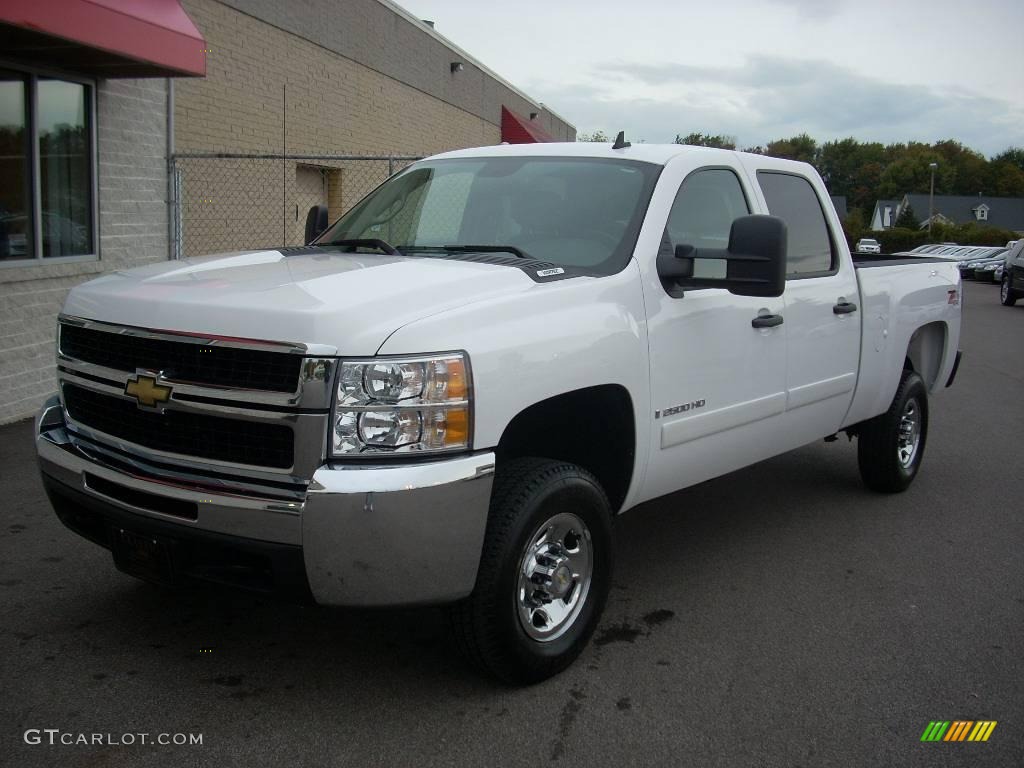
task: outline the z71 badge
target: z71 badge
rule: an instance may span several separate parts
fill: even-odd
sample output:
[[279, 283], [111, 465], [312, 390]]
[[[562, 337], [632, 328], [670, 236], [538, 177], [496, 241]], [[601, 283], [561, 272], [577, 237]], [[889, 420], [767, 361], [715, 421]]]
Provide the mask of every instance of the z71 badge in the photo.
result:
[[706, 403], [706, 399], [701, 399], [690, 402], [665, 409], [661, 411], [655, 410], [655, 418], [657, 419], [700, 408], [704, 407]]

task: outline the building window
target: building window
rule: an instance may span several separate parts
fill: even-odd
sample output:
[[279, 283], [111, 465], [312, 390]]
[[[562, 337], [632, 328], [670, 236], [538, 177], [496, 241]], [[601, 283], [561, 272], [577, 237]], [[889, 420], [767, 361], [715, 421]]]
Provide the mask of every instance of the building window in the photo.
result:
[[95, 168], [93, 146], [94, 100], [92, 86], [35, 73], [0, 69], [0, 180], [0, 265], [55, 258], [96, 255], [96, 218], [94, 184]]

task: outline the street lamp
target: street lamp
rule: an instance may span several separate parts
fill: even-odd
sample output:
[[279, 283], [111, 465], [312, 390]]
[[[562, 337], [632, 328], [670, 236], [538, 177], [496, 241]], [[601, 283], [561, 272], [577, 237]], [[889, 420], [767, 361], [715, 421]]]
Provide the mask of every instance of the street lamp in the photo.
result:
[[931, 239], [932, 225], [934, 213], [934, 183], [935, 173], [937, 166], [937, 162], [930, 162], [929, 166], [931, 173], [930, 187], [929, 204], [928, 233], [929, 240]]

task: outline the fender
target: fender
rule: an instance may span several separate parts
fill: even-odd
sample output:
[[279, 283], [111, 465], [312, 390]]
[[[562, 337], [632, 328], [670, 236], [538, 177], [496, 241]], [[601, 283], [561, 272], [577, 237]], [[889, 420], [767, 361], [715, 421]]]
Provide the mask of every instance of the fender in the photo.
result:
[[639, 270], [634, 259], [619, 273], [604, 277], [583, 277], [532, 286], [529, 290], [442, 312], [405, 325], [387, 339], [377, 354], [406, 354], [458, 348], [468, 352], [473, 379], [474, 405], [473, 447], [477, 450], [495, 448], [512, 418], [532, 405], [557, 395], [601, 384], [622, 385], [631, 397], [637, 429], [634, 469], [624, 508], [630, 506], [642, 482], [647, 453], [650, 404], [646, 325]]

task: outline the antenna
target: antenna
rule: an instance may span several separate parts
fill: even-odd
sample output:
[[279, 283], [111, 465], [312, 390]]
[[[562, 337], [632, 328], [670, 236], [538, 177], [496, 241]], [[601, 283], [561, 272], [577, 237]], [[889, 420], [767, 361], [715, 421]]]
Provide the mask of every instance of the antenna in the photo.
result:
[[612, 147], [613, 150], [616, 150], [630, 147], [631, 143], [625, 140], [624, 131], [620, 131], [618, 134]]

